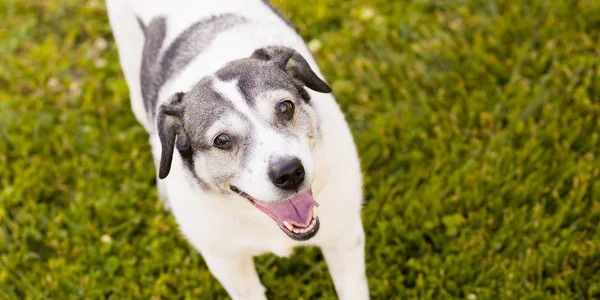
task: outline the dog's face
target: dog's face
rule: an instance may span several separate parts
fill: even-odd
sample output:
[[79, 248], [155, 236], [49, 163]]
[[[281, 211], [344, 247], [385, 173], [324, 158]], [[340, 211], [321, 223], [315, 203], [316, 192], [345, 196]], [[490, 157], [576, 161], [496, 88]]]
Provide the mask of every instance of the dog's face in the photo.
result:
[[159, 173], [159, 178], [165, 178], [169, 173], [174, 147], [179, 151], [187, 169], [202, 188], [239, 200], [244, 198], [277, 222], [282, 230], [292, 238], [298, 240], [306, 240], [315, 235], [319, 226], [316, 214], [317, 202], [312, 198], [311, 184], [315, 171], [312, 153], [319, 138], [317, 117], [305, 87], [321, 92], [331, 92], [329, 86], [315, 75], [303, 57], [292, 49], [280, 47], [268, 47], [257, 50], [250, 58], [233, 61], [209, 77], [204, 78], [188, 93], [178, 93], [159, 109], [157, 126], [162, 145], [162, 154]]

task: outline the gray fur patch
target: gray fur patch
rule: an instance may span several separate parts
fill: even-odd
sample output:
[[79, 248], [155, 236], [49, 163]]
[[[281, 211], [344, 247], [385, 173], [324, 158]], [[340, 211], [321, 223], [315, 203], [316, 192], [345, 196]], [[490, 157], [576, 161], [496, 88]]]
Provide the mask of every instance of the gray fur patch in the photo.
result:
[[145, 37], [145, 41], [142, 54], [141, 73], [141, 83], [142, 95], [145, 107], [147, 112], [151, 112], [152, 117], [154, 117], [156, 99], [158, 96], [158, 91], [162, 85], [160, 78], [160, 72], [159, 65], [156, 64], [159, 58], [159, 53], [166, 35], [166, 21], [164, 17], [160, 17], [152, 20], [152, 22], [144, 29]]
[[[250, 58], [246, 58], [231, 62], [221, 69], [215, 74], [217, 78], [223, 81], [237, 80], [237, 90], [244, 96], [250, 108], [254, 109], [258, 97], [265, 92], [271, 90], [284, 90], [289, 92], [294, 98], [288, 99], [295, 103], [296, 108], [294, 120], [291, 122], [283, 118], [276, 116], [270, 124], [273, 129], [292, 138], [294, 137], [293, 131], [300, 127], [304, 127], [311, 123], [311, 119], [305, 110], [305, 106], [310, 106], [310, 102], [299, 92], [302, 91], [306, 92], [302, 86], [298, 86], [290, 75], [276, 65], [265, 60]], [[316, 128], [309, 130], [309, 134], [317, 138], [320, 137], [318, 123]], [[273, 113], [276, 114], [275, 105], [278, 103], [273, 103]], [[295, 99], [301, 100], [303, 101], [295, 101]]]
[[195, 23], [179, 35], [160, 56], [160, 50], [162, 49], [164, 40], [166, 33], [166, 19], [163, 17], [154, 18], [144, 31], [146, 39], [144, 45], [141, 72], [142, 97], [143, 97], [146, 110], [149, 114], [150, 118], [154, 119], [158, 95], [161, 87], [180, 70], [188, 64], [200, 53], [221, 33], [247, 21], [246, 19], [241, 16], [233, 14], [226, 14], [215, 16]]
[[244, 97], [250, 107], [254, 106], [257, 96], [262, 93], [269, 90], [287, 90], [294, 95], [298, 95], [298, 92], [290, 76], [282, 70], [276, 66], [267, 62], [255, 59], [241, 59], [230, 63], [218, 71], [216, 75], [220, 80], [225, 81], [237, 80], [238, 90]]
[[241, 16], [233, 14], [223, 14], [225, 15], [214, 16], [209, 19], [199, 21], [183, 32], [176, 38], [163, 55], [161, 63], [161, 68], [164, 73], [166, 78], [173, 76], [177, 71], [182, 69], [214, 40], [219, 34], [240, 24], [247, 22], [245, 18]]
[[209, 77], [205, 77], [192, 88], [184, 97], [184, 105], [185, 107], [183, 119], [184, 128], [190, 137], [192, 143], [192, 147], [196, 150], [206, 150], [211, 149], [213, 145], [208, 143], [203, 137], [210, 127], [218, 120], [227, 113], [235, 110], [233, 104], [212, 88], [212, 79]]
[[[206, 76], [192, 88], [184, 97], [182, 104], [185, 108], [182, 120], [184, 129], [188, 136], [191, 146], [190, 153], [184, 158], [190, 171], [198, 178], [194, 169], [193, 152], [201, 155], [204, 162], [215, 166], [209, 169], [219, 172], [213, 175], [213, 186], [218, 186], [234, 175], [229, 173], [219, 173], [225, 170], [236, 170], [245, 167], [256, 143], [255, 141], [253, 125], [247, 117], [236, 110], [231, 102], [213, 89], [212, 78]], [[234, 145], [233, 150], [222, 150], [214, 148], [211, 140], [207, 140], [205, 134], [215, 122], [230, 113], [236, 113], [245, 124], [243, 132], [223, 132], [230, 134]]]

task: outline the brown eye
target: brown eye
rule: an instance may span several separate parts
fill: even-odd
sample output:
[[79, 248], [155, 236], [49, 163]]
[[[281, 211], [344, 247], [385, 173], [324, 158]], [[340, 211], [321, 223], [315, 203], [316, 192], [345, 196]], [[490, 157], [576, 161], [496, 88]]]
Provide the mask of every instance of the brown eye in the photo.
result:
[[225, 134], [220, 134], [216, 136], [214, 140], [214, 146], [221, 149], [227, 149], [231, 147], [230, 139], [229, 135]]
[[289, 115], [293, 114], [294, 110], [294, 103], [288, 100], [284, 100], [286, 101], [281, 102], [278, 106], [279, 111], [284, 114]]

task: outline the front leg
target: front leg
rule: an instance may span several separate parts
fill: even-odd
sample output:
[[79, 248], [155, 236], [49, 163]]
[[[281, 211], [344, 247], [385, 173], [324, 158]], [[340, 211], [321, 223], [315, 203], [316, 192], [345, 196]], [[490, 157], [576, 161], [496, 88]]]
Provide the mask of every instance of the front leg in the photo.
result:
[[241, 299], [248, 299], [255, 300], [262, 299], [266, 300], [265, 289], [260, 282], [259, 276], [256, 271], [253, 259], [251, 255], [239, 254], [228, 254], [208, 252], [202, 252], [203, 257], [213, 275], [215, 276], [234, 300]]
[[353, 238], [347, 239], [340, 239], [340, 243], [322, 247], [322, 251], [326, 261], [336, 289], [339, 298], [343, 300], [352, 299], [369, 299], [369, 293], [365, 267], [365, 259], [364, 254], [365, 238], [361, 220], [358, 224], [352, 234], [347, 234]]

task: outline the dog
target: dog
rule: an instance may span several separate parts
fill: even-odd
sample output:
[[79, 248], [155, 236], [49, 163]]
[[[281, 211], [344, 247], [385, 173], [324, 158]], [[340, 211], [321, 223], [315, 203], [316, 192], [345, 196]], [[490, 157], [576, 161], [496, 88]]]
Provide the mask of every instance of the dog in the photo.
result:
[[183, 235], [202, 255], [208, 267], [233, 299], [267, 299], [255, 268], [252, 257], [269, 252], [286, 257], [298, 246], [320, 246], [339, 297], [343, 299], [369, 299], [365, 265], [365, 236], [361, 219], [362, 179], [357, 152], [351, 133], [343, 115], [306, 45], [290, 23], [266, 0], [107, 0], [107, 10], [125, 79], [129, 87], [133, 114], [148, 132], [156, 166], [159, 195], [173, 214]]

